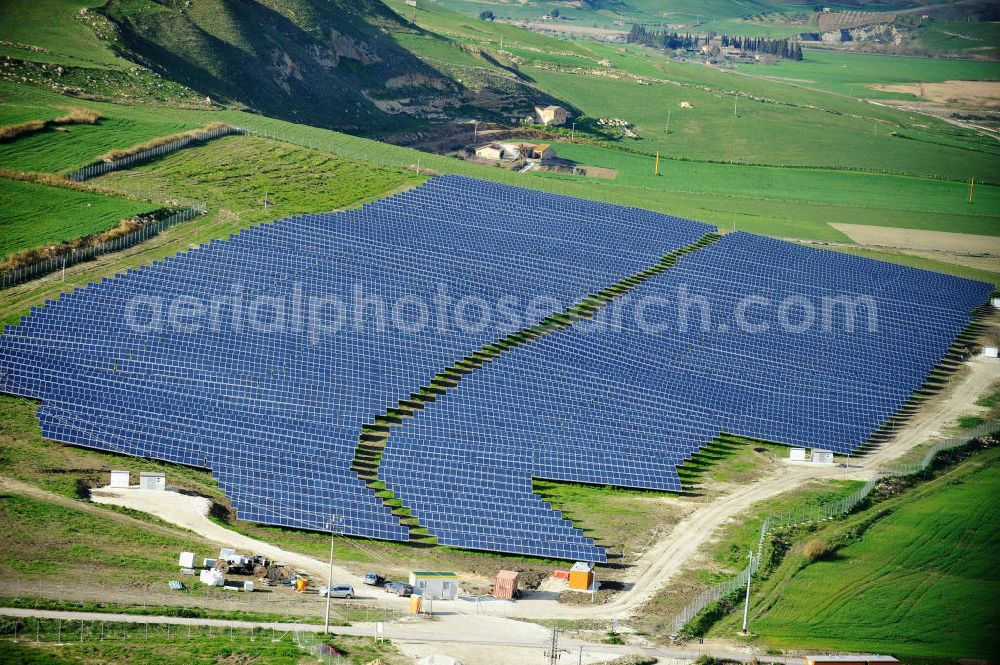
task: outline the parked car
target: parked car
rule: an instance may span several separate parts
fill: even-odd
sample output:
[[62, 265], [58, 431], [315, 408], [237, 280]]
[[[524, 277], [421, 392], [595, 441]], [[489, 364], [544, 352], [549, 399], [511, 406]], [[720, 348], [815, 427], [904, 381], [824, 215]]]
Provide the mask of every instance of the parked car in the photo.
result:
[[414, 590], [412, 586], [403, 582], [395, 581], [393, 582], [387, 582], [384, 587], [384, 589], [387, 593], [391, 593], [403, 597], [411, 596]]
[[385, 578], [382, 576], [374, 572], [369, 572], [364, 576], [363, 580], [364, 584], [374, 586], [382, 586], [385, 582]]
[[334, 585], [331, 587], [323, 587], [318, 590], [318, 594], [323, 597], [327, 597], [328, 593], [331, 598], [343, 598], [350, 599], [354, 597], [355, 593], [353, 587], [350, 585]]

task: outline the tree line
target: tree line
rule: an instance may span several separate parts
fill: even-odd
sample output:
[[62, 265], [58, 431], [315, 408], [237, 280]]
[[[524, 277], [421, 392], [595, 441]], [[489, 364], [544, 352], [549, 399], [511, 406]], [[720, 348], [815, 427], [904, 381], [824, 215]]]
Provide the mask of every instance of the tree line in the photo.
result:
[[[628, 43], [640, 44], [660, 49], [697, 49], [702, 44], [709, 45], [716, 35], [710, 33], [707, 37], [663, 31], [651, 31], [639, 24], [633, 24], [627, 39]], [[722, 47], [735, 48], [747, 53], [760, 53], [798, 61], [802, 60], [802, 50], [797, 40], [787, 39], [774, 39], [733, 36], [724, 34], [719, 37]]]

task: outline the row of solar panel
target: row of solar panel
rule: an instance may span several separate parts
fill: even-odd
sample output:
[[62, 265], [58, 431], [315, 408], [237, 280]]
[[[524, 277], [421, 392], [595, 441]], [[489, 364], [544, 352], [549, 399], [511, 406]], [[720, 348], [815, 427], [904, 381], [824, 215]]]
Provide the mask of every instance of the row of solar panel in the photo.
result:
[[[47, 436], [81, 445], [211, 468], [242, 517], [269, 523], [323, 529], [333, 511], [347, 518], [345, 532], [404, 541], [408, 532], [350, 469], [361, 425], [405, 397], [442, 369], [516, 327], [503, 321], [482, 330], [428, 328], [415, 335], [387, 326], [347, 327], [316, 343], [301, 329], [268, 330], [250, 326], [231, 315], [258, 297], [280, 298], [290, 310], [296, 296], [349, 297], [355, 285], [389, 303], [406, 296], [431, 297], [442, 287], [455, 298], [477, 296], [492, 302], [510, 294], [526, 300], [539, 295], [566, 306], [656, 262], [660, 256], [696, 241], [713, 227], [635, 209], [603, 205], [446, 176], [398, 196], [346, 213], [306, 216], [263, 225], [64, 296], [39, 309], [0, 339], [3, 390], [44, 399], [38, 416]], [[130, 324], [130, 314], [144, 322], [157, 311], [144, 298], [160, 299], [164, 308], [180, 296], [197, 298], [216, 307], [216, 320], [192, 330]], [[574, 558], [597, 550], [556, 516], [567, 538], [546, 545], [546, 555]], [[511, 534], [503, 551], [517, 551], [516, 536]], [[612, 248], [606, 241], [610, 236], [621, 240]]]

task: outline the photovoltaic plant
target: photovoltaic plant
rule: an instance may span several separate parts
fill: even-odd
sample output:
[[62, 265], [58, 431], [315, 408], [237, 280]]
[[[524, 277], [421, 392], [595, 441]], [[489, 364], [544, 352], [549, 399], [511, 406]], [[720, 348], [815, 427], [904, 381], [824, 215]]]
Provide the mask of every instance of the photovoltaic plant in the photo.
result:
[[[333, 514], [347, 534], [406, 541], [409, 532], [350, 468], [363, 426], [398, 405], [456, 361], [653, 266], [666, 254], [694, 245], [716, 229], [687, 219], [447, 175], [355, 211], [291, 218], [258, 227], [47, 302], [0, 338], [2, 390], [43, 400], [38, 416], [45, 436], [62, 442], [210, 468], [243, 520], [324, 530]], [[678, 468], [721, 432], [846, 453], [865, 443], [920, 385], [991, 290], [990, 285], [736, 232], [686, 254], [597, 313], [496, 356], [390, 433], [378, 467], [378, 477], [442, 545], [556, 558], [605, 561], [605, 552], [532, 491], [532, 478], [679, 491]], [[173, 306], [189, 313], [223, 296], [222, 305], [207, 305], [215, 324], [193, 315], [172, 326], [128, 325], [138, 301], [147, 320]], [[421, 304], [444, 298], [455, 308], [470, 305], [479, 326], [421, 317]], [[248, 326], [241, 315], [253, 303], [283, 314], [283, 326]], [[377, 302], [406, 304], [406, 321], [387, 321]], [[532, 316], [498, 317], [495, 305], [517, 301]], [[315, 336], [316, 311], [325, 327], [353, 315], [335, 334]], [[331, 305], [330, 295], [350, 304], [346, 312]]]

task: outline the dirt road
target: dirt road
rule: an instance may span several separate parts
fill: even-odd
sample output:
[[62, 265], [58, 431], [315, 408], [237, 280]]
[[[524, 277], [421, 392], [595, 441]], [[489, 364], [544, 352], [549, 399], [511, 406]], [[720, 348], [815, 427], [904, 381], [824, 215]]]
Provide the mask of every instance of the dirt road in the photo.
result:
[[[329, 564], [301, 554], [288, 551], [262, 541], [243, 535], [219, 525], [208, 518], [211, 502], [208, 498], [171, 491], [144, 491], [137, 488], [120, 488], [102, 487], [91, 491], [91, 498], [94, 503], [116, 505], [142, 511], [198, 534], [205, 539], [220, 546], [233, 548], [240, 552], [251, 552], [284, 562], [293, 568], [305, 571], [319, 580], [326, 580], [329, 573]], [[360, 583], [360, 578], [345, 569], [335, 565], [333, 569], [334, 583]]]

